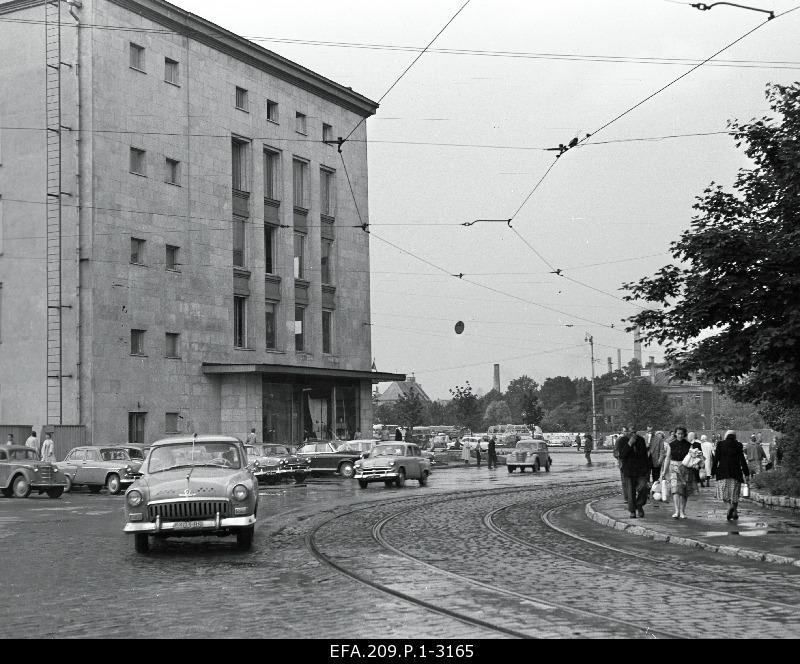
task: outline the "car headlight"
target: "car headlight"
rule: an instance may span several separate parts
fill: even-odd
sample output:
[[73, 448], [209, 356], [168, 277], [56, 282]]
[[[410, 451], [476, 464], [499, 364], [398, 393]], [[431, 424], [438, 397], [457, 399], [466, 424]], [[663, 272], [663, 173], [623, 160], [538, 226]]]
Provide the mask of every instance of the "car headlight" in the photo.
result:
[[238, 501], [244, 501], [247, 497], [249, 493], [247, 487], [241, 484], [237, 484], [233, 489], [232, 494], [234, 499]]
[[392, 466], [395, 465], [396, 461], [394, 460], [390, 460], [392, 461], [389, 461], [388, 465]]
[[284, 459], [280, 459], [278, 464], [282, 466], [286, 464], [286, 460]]
[[136, 507], [140, 505], [143, 501], [142, 493], [136, 490], [133, 490], [127, 493], [126, 499], [130, 507]]
[[354, 465], [355, 468], [359, 468], [362, 466], [362, 462], [361, 460], [357, 460]]
[[126, 473], [131, 473], [132, 469], [130, 465], [127, 465], [125, 471], [126, 469]]

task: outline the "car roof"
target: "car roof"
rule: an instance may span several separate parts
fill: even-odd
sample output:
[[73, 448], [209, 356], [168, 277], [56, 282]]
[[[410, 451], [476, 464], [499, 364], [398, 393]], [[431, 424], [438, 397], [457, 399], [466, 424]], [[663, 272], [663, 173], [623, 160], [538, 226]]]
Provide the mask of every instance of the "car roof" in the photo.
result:
[[18, 445], [14, 444], [16, 445], [4, 445], [0, 446], [0, 448], [7, 450], [34, 450], [35, 449], [24, 445]]
[[195, 443], [218, 442], [238, 443], [242, 445], [242, 441], [238, 438], [232, 436], [217, 434], [219, 435], [209, 434], [199, 434], [195, 436], [187, 435], [181, 435], [160, 439], [152, 443], [150, 447], [155, 447], [165, 445], [183, 443]]

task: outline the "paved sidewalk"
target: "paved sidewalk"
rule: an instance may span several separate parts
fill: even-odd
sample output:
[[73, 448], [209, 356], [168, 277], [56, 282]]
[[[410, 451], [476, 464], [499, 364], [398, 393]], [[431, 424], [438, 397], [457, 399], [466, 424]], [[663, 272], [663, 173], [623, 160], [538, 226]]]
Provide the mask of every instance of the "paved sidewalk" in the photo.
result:
[[791, 564], [800, 567], [800, 511], [788, 509], [772, 509], [745, 498], [739, 504], [739, 521], [726, 521], [727, 505], [716, 498], [716, 486], [713, 480], [712, 485], [689, 497], [686, 520], [671, 519], [674, 509], [671, 501], [654, 503], [651, 496], [644, 508], [645, 518], [631, 518], [620, 494], [589, 503], [586, 508], [587, 516], [598, 523], [632, 534], [680, 545], [701, 548], [727, 555], [782, 564]]

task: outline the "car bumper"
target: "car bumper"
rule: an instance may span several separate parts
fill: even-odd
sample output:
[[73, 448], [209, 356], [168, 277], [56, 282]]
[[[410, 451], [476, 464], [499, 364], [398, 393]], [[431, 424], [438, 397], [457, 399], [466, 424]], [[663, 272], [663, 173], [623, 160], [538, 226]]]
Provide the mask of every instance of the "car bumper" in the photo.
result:
[[398, 477], [398, 473], [394, 470], [360, 470], [355, 473], [354, 478], [358, 480], [370, 482], [373, 481], [378, 481], [393, 480]]
[[288, 467], [290, 468], [268, 469], [258, 469], [254, 471], [254, 475], [259, 479], [266, 478], [271, 478], [290, 477], [299, 474], [306, 474], [310, 469], [303, 467]]
[[31, 483], [31, 488], [37, 490], [44, 490], [56, 488], [66, 488], [68, 484], [64, 483]]
[[[140, 523], [130, 522], [125, 525], [124, 532], [129, 533], [152, 533], [175, 532], [185, 533], [222, 530], [233, 528], [242, 528], [252, 526], [256, 521], [255, 515], [248, 516], [223, 518], [218, 521], [214, 519], [160, 522], [144, 522]], [[193, 524], [190, 528], [180, 524]]]

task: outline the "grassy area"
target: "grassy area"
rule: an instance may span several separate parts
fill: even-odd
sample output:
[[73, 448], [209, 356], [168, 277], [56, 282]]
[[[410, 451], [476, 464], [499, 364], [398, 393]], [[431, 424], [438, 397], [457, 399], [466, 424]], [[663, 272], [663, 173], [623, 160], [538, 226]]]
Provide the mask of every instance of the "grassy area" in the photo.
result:
[[751, 485], [760, 490], [777, 496], [778, 495], [796, 497], [800, 497], [800, 478], [790, 475], [786, 469], [780, 468], [760, 473], [751, 479]]

